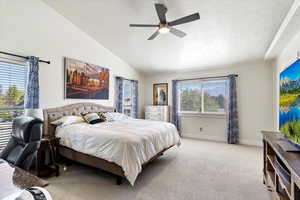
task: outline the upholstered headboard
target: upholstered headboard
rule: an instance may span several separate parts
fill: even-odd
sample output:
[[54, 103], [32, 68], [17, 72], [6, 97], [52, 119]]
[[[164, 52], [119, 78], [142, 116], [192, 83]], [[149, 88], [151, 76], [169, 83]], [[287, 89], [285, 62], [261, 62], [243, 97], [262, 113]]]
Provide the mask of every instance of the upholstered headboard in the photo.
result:
[[45, 109], [43, 110], [44, 122], [44, 131], [43, 133], [45, 137], [49, 137], [51, 138], [55, 137], [55, 126], [51, 125], [51, 121], [52, 122], [58, 119], [63, 116], [67, 116], [71, 115], [80, 116], [82, 112], [113, 112], [115, 111], [114, 107], [109, 107], [93, 103], [75, 103], [77, 104], [72, 104], [54, 108]]

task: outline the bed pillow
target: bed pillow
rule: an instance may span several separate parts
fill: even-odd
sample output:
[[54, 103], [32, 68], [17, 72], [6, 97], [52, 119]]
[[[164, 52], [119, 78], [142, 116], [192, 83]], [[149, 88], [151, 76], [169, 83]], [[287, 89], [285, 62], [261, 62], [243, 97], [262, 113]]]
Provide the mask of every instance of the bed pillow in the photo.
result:
[[83, 118], [79, 116], [64, 116], [60, 118], [59, 119], [52, 122], [50, 123], [57, 126], [62, 126], [60, 127], [73, 124], [77, 123], [81, 123], [84, 122]]
[[108, 122], [117, 121], [124, 120], [132, 118], [124, 114], [116, 112], [105, 112], [107, 113], [102, 113], [105, 115], [106, 119]]
[[101, 119], [98, 114], [98, 113], [93, 112], [91, 113], [81, 113], [82, 117], [87, 123], [92, 124], [100, 123], [106, 121], [102, 119]]

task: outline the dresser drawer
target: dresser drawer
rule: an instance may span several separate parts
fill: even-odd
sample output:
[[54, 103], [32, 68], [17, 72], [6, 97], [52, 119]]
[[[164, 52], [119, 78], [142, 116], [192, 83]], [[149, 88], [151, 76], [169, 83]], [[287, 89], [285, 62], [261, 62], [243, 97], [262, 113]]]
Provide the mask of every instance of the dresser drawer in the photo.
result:
[[146, 106], [145, 111], [145, 119], [150, 120], [164, 121], [168, 122], [169, 120], [169, 107], [167, 106]]

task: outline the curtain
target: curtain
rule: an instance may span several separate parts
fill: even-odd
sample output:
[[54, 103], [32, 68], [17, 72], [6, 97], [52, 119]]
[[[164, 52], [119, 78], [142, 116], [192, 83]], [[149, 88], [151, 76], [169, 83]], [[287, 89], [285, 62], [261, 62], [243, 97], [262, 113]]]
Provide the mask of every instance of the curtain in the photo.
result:
[[172, 80], [172, 118], [173, 124], [177, 127], [177, 131], [178, 129], [180, 135], [181, 135], [180, 118], [179, 119], [178, 106], [178, 102], [179, 86], [179, 82], [176, 80]]
[[28, 60], [29, 64], [29, 68], [28, 72], [26, 89], [24, 105], [26, 109], [35, 109], [39, 108], [39, 58], [31, 56], [30, 56]]
[[239, 141], [239, 130], [238, 119], [237, 100], [237, 95], [236, 80], [236, 76], [234, 75], [229, 75], [228, 78], [228, 90], [229, 88], [228, 95], [228, 103], [227, 122], [227, 142], [230, 144], [237, 144]]
[[133, 93], [132, 106], [132, 117], [137, 118], [138, 118], [138, 112], [139, 114], [138, 105], [138, 99], [139, 95], [138, 90], [138, 81], [136, 80], [131, 80], [132, 86], [133, 90], [132, 88]]
[[123, 111], [123, 92], [124, 78], [122, 77], [116, 77], [116, 111], [120, 113], [124, 112]]

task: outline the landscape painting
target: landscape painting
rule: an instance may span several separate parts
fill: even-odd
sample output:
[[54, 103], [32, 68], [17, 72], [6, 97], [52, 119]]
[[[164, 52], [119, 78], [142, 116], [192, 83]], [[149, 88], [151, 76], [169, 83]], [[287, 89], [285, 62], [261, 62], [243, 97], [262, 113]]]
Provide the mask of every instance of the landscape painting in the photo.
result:
[[69, 58], [65, 58], [65, 97], [69, 99], [109, 99], [109, 69], [96, 65], [74, 59]]
[[287, 135], [291, 139], [298, 143], [300, 142], [300, 60], [298, 60], [280, 74], [280, 113], [279, 111], [280, 119], [280, 131]]

